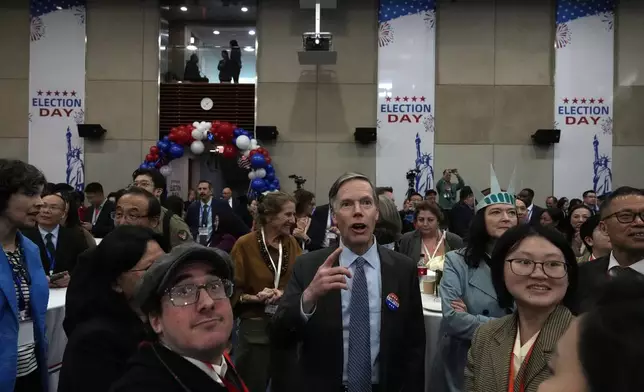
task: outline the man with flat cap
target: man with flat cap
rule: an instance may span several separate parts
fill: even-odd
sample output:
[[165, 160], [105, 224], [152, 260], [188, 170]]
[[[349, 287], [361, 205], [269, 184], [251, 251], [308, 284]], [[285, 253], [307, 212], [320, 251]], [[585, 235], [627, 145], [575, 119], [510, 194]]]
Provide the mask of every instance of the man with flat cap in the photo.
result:
[[224, 350], [227, 345], [233, 326], [233, 315], [229, 298], [233, 291], [231, 260], [227, 254], [220, 250], [189, 243], [177, 246], [156, 261], [144, 275], [137, 287], [134, 299], [135, 303], [142, 311], [156, 335], [155, 341], [142, 345], [137, 354], [133, 356], [123, 377], [113, 385], [111, 392], [216, 392], [220, 391], [241, 392], [248, 391]]

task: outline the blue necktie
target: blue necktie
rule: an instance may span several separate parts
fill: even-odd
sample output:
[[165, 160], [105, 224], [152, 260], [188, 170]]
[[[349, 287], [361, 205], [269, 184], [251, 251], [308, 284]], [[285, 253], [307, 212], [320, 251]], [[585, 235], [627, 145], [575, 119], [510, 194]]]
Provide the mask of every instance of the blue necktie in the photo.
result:
[[366, 278], [364, 267], [366, 260], [359, 256], [355, 261], [356, 266], [353, 279], [349, 309], [350, 318], [349, 333], [348, 362], [347, 366], [348, 386], [348, 392], [371, 392], [371, 375], [372, 371], [370, 335], [369, 302], [368, 291]]

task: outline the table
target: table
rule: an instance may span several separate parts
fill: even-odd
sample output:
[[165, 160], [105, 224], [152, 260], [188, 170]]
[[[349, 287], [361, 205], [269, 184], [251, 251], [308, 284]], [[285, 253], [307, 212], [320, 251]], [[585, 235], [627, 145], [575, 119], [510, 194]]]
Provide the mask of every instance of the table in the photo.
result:
[[437, 351], [439, 339], [439, 331], [442, 318], [441, 303], [439, 298], [433, 295], [420, 293], [423, 305], [423, 310], [425, 325], [426, 341], [425, 364], [425, 392], [431, 392], [431, 382], [430, 377], [434, 359]]
[[62, 365], [62, 361], [67, 339], [66, 335], [63, 329], [63, 322], [65, 315], [65, 306], [66, 288], [60, 288], [56, 289], [50, 289], [50, 293], [46, 318], [46, 322], [48, 346], [49, 391], [56, 392], [58, 388], [59, 371]]

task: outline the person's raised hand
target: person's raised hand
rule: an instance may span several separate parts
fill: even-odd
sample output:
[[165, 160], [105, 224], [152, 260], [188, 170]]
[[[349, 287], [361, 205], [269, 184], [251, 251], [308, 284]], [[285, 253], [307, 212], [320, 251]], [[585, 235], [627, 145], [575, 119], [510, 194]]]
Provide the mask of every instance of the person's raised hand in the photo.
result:
[[339, 266], [335, 267], [333, 266], [339, 259], [342, 248], [338, 248], [332, 252], [318, 269], [313, 279], [309, 285], [304, 291], [302, 299], [303, 309], [306, 313], [313, 309], [317, 300], [332, 290], [348, 289], [348, 287], [346, 279], [352, 277], [351, 273], [348, 268]]

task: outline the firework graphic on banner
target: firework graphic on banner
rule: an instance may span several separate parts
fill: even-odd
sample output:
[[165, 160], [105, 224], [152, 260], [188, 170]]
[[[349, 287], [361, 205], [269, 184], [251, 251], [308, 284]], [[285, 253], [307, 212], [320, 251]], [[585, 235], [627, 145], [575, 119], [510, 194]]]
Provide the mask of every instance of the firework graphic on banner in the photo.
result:
[[553, 123], [553, 128], [555, 129], [559, 129], [559, 122], [555, 121]]
[[394, 42], [394, 32], [391, 26], [388, 22], [383, 22], [385, 23], [380, 23], [379, 30], [379, 47], [383, 47], [388, 45]]
[[75, 111], [73, 117], [76, 124], [83, 124], [84, 122], [84, 110], [82, 109], [78, 109], [80, 110]]
[[32, 113], [29, 113], [28, 116], [28, 120], [31, 124], [32, 120], [32, 116], [33, 117]]
[[425, 132], [429, 132], [433, 133], [435, 130], [435, 119], [433, 115], [431, 114], [427, 114], [429, 115], [424, 116], [423, 121]]
[[604, 119], [603, 119], [601, 123], [601, 128], [604, 135], [612, 135], [613, 127], [613, 121], [612, 117], [608, 117]]
[[382, 121], [379, 119], [377, 119], [377, 128], [380, 128], [381, 126]]
[[571, 41], [571, 32], [567, 23], [561, 23], [557, 25], [556, 34], [556, 38], [555, 47], [558, 49], [563, 48], [568, 45]]
[[32, 17], [31, 19], [30, 32], [30, 39], [32, 42], [40, 40], [45, 34], [45, 26], [40, 17]]
[[74, 15], [77, 19], [79, 24], [82, 25], [86, 24], [85, 23], [86, 12], [85, 7], [74, 7], [73, 10]]
[[425, 23], [430, 30], [432, 30], [435, 28], [436, 20], [436, 11], [437, 10], [433, 9], [432, 10], [424, 11], [423, 19]]
[[606, 30], [609, 31], [613, 31], [614, 23], [614, 13], [612, 12], [607, 12], [600, 14], [601, 20], [601, 21], [606, 24]]

